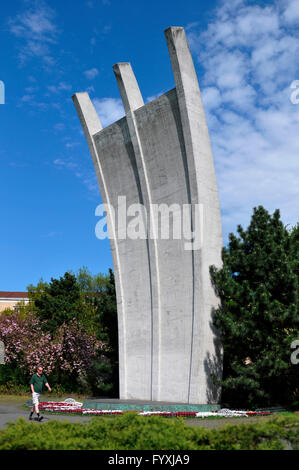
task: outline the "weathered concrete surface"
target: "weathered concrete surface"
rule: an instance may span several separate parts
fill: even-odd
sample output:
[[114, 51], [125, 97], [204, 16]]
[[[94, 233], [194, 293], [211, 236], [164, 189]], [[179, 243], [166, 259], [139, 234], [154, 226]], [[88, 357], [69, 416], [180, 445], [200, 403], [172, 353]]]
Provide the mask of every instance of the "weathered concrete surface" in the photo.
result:
[[[114, 70], [127, 116], [103, 130], [87, 93], [75, 94], [74, 99], [87, 139], [94, 163], [104, 203], [112, 204], [116, 214], [116, 220], [108, 210], [107, 223], [111, 245], [115, 274], [118, 308], [119, 334], [120, 398], [185, 403], [217, 403], [219, 390], [210, 383], [210, 372], [221, 373], [221, 350], [211, 326], [211, 312], [219, 304], [210, 282], [209, 265], [221, 266], [222, 235], [218, 193], [210, 142], [197, 79], [191, 55], [183, 28], [169, 28], [165, 33], [175, 80], [175, 88], [145, 106], [130, 64], [115, 64]], [[190, 227], [201, 240], [197, 250], [186, 250], [186, 239], [162, 239], [160, 231], [169, 218], [166, 212], [160, 220], [153, 208], [155, 204], [165, 204], [174, 210], [170, 228], [171, 234], [176, 215], [184, 205], [192, 205], [192, 210], [187, 219]], [[124, 238], [126, 220], [115, 223], [118, 218], [118, 196], [126, 196], [126, 206], [136, 203], [144, 205], [152, 233], [159, 236], [135, 240]], [[197, 204], [201, 212], [194, 210]]]

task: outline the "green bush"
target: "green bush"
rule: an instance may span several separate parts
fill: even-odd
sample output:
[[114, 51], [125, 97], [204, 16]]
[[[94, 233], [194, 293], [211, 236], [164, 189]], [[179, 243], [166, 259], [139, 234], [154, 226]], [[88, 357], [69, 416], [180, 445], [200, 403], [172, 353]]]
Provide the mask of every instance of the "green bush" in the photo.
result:
[[169, 419], [157, 416], [147, 417], [138, 416], [132, 413], [110, 419], [96, 417], [91, 420], [89, 424], [51, 421], [43, 424], [26, 422], [23, 417], [0, 432], [0, 450], [151, 450], [250, 450], [283, 449], [287, 447], [298, 449], [299, 431], [299, 417], [295, 415], [278, 417], [265, 422], [258, 422], [254, 424], [228, 425], [217, 429], [208, 429], [188, 425], [181, 419]]
[[9, 364], [0, 364], [0, 392], [3, 393], [11, 392], [18, 393], [21, 391], [29, 391], [29, 377], [23, 369], [19, 367], [17, 363], [15, 362]]
[[219, 332], [223, 350], [223, 379], [219, 382], [219, 363], [211, 358], [207, 357], [206, 364], [215, 382], [222, 385], [222, 403], [227, 403], [229, 408], [244, 408], [252, 409], [263, 407], [276, 406], [297, 407], [299, 399], [299, 367], [291, 362], [292, 342], [298, 339], [299, 319], [299, 224], [291, 229], [285, 226], [280, 219], [280, 213], [277, 209], [272, 216], [264, 207], [255, 208], [249, 225], [245, 231], [239, 224], [236, 235], [230, 233], [228, 245], [222, 251], [223, 265], [221, 269], [210, 267], [212, 282], [221, 301], [214, 313], [213, 324]]
[[1, 384], [0, 382], [0, 395], [28, 395], [28, 386], [20, 385], [16, 384], [12, 382], [8, 382], [5, 384]]

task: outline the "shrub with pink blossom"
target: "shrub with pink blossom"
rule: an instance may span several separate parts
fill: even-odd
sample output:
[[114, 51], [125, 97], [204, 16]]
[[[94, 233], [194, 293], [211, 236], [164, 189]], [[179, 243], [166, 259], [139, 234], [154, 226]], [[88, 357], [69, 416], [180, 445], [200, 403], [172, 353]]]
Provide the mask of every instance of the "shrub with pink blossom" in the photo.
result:
[[25, 319], [18, 312], [0, 316], [0, 339], [5, 345], [5, 356], [6, 364], [0, 368], [0, 383], [8, 379], [6, 374], [10, 371], [10, 380], [22, 381], [24, 385], [28, 384], [28, 379], [35, 370], [38, 364], [42, 364], [46, 375], [54, 382], [74, 391], [84, 383], [88, 387], [86, 383], [87, 377], [95, 359], [101, 357], [101, 351], [105, 351], [105, 344], [97, 339], [96, 335], [85, 331], [77, 320], [73, 319], [68, 324], [64, 324], [59, 327], [52, 339], [50, 334], [43, 332], [41, 320], [33, 314], [28, 314]]

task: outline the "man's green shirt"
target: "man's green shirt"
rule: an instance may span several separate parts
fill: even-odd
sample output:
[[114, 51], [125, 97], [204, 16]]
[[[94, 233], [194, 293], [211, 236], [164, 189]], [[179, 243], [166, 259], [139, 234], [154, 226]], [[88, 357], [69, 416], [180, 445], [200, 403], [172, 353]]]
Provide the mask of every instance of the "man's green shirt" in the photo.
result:
[[42, 376], [37, 376], [39, 375], [35, 373], [31, 378], [30, 382], [30, 386], [32, 383], [34, 387], [34, 392], [41, 394], [43, 390], [43, 385], [47, 383], [47, 380], [44, 374], [40, 375]]

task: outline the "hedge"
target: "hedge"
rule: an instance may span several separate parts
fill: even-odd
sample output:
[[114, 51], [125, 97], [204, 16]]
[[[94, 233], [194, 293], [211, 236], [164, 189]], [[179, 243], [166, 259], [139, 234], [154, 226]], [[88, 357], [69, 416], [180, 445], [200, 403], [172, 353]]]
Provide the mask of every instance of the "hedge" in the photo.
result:
[[209, 429], [189, 425], [180, 418], [170, 420], [159, 416], [143, 417], [130, 413], [112, 419], [92, 418], [89, 424], [52, 421], [45, 423], [33, 423], [21, 418], [0, 432], [0, 450], [7, 450], [252, 450], [279, 449], [292, 448], [298, 450], [299, 430], [299, 417], [295, 415], [289, 416], [279, 416], [268, 421], [251, 424], [227, 425], [218, 429]]

